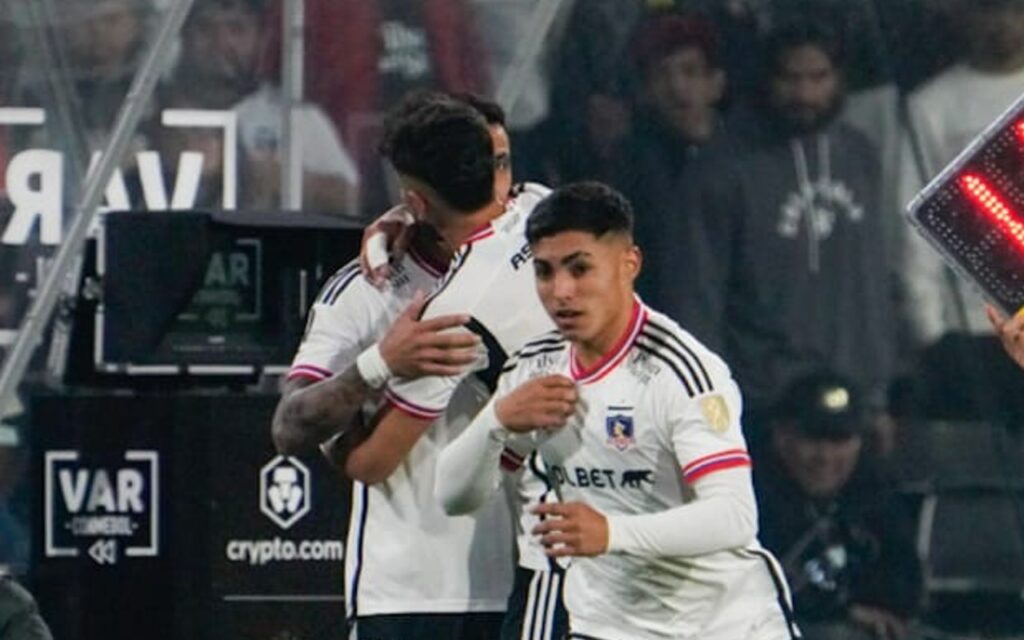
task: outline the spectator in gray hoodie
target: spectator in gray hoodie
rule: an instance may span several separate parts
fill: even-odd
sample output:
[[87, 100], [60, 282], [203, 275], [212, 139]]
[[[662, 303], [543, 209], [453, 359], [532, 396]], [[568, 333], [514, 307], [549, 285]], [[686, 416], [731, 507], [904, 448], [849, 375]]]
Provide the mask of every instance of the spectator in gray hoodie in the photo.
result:
[[894, 336], [891, 289], [886, 261], [877, 154], [864, 135], [837, 120], [844, 93], [842, 46], [826, 24], [806, 20], [784, 24], [766, 38], [764, 59], [768, 65], [763, 103], [745, 119], [741, 116], [731, 123], [736, 142], [727, 153], [707, 154], [691, 187], [682, 195], [688, 214], [677, 219], [678, 229], [665, 229], [678, 241], [678, 283], [660, 294], [667, 311], [730, 362], [743, 392], [751, 429], [758, 430], [758, 416], [787, 383], [802, 373], [825, 367], [848, 372], [875, 407], [882, 407], [891, 373]]

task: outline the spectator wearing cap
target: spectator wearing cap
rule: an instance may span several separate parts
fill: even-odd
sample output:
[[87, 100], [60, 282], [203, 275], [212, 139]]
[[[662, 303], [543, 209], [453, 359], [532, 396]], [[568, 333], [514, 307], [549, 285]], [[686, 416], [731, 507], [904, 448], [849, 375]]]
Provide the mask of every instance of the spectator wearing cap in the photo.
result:
[[921, 567], [914, 548], [911, 520], [878, 466], [867, 453], [863, 442], [871, 427], [862, 395], [845, 376], [824, 370], [800, 377], [783, 390], [772, 410], [770, 448], [755, 463], [755, 489], [758, 496], [761, 540], [781, 561], [792, 589], [796, 619], [808, 638], [822, 640], [905, 639], [908, 622], [918, 612], [922, 591]]
[[641, 295], [657, 305], [660, 282], [671, 283], [674, 268], [671, 233], [665, 233], [667, 217], [684, 215], [677, 195], [684, 172], [710, 143], [722, 137], [723, 122], [718, 109], [726, 91], [726, 75], [720, 62], [719, 37], [712, 22], [697, 14], [656, 14], [640, 24], [633, 37], [630, 50], [640, 82], [632, 131], [615, 154], [611, 181], [630, 199], [636, 212], [636, 239], [649, 254], [644, 272], [637, 284]]

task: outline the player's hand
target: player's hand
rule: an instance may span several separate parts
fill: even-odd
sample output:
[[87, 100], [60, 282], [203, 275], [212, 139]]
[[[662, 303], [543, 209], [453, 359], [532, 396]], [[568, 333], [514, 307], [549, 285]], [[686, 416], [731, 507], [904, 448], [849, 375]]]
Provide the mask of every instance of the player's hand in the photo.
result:
[[1007, 319], [996, 309], [990, 305], [986, 305], [986, 312], [990, 321], [1002, 343], [1005, 350], [1020, 367], [1024, 368], [1024, 307], [1011, 318]]
[[378, 343], [381, 355], [393, 375], [409, 379], [432, 375], [443, 376], [457, 375], [468, 365], [476, 361], [480, 338], [474, 334], [467, 332], [451, 332], [447, 330], [465, 325], [471, 318], [466, 314], [452, 314], [425, 320], [418, 319], [426, 303], [426, 296], [421, 292], [417, 292], [409, 306], [395, 321], [387, 333]]
[[413, 235], [412, 228], [415, 220], [405, 205], [397, 205], [383, 214], [364, 229], [359, 258], [359, 262], [362, 273], [373, 285], [379, 288], [386, 283], [391, 274], [390, 261], [403, 258]]
[[537, 429], [552, 429], [564, 426], [569, 417], [574, 413], [578, 397], [575, 383], [569, 378], [559, 375], [550, 375], [532, 379], [522, 384], [507, 395], [496, 401], [495, 410], [498, 419], [505, 428], [514, 432], [527, 432]]
[[538, 535], [547, 555], [554, 557], [567, 556], [596, 556], [607, 552], [609, 537], [609, 530], [606, 517], [600, 512], [581, 502], [568, 503], [543, 503], [536, 506], [532, 512], [545, 518], [532, 530], [533, 535]]
[[848, 612], [850, 619], [858, 626], [867, 630], [878, 640], [902, 640], [907, 637], [907, 627], [906, 622], [892, 613], [877, 607], [852, 603]]

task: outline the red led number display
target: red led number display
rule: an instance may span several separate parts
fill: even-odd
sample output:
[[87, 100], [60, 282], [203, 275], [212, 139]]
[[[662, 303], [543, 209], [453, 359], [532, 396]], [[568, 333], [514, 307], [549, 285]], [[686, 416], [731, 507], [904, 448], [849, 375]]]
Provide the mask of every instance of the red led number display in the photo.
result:
[[[1024, 224], [1017, 213], [1011, 209], [986, 181], [980, 175], [969, 173], [962, 176], [957, 180], [970, 199], [976, 203], [984, 214], [1013, 240], [1019, 248], [1024, 249]], [[1021, 133], [1021, 126], [1018, 124], [1017, 131]]]

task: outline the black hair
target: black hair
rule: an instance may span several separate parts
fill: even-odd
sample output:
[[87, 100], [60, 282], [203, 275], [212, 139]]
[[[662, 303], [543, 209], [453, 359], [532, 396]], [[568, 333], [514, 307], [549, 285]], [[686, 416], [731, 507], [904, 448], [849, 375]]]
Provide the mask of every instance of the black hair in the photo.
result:
[[621, 233], [632, 237], [634, 216], [631, 204], [621, 193], [602, 183], [594, 181], [583, 181], [559, 187], [536, 205], [527, 222], [526, 235], [528, 242], [532, 245], [545, 238], [567, 231], [580, 231], [589, 233], [599, 238], [608, 233]]
[[843, 70], [845, 63], [845, 53], [842, 41], [837, 31], [822, 19], [807, 17], [790, 19], [772, 30], [765, 38], [763, 45], [764, 58], [769, 74], [774, 75], [779, 72], [783, 56], [794, 49], [804, 46], [812, 46], [822, 51], [829, 59], [836, 70]]
[[454, 98], [467, 104], [483, 116], [489, 126], [498, 125], [504, 127], [506, 124], [506, 114], [503, 108], [497, 103], [474, 93], [466, 92], [452, 94]]
[[416, 92], [406, 96], [385, 118], [380, 151], [400, 173], [422, 181], [430, 187], [451, 207], [464, 212], [475, 211], [490, 202], [494, 195], [494, 169], [493, 146], [484, 117], [472, 107], [445, 94], [436, 92]]

